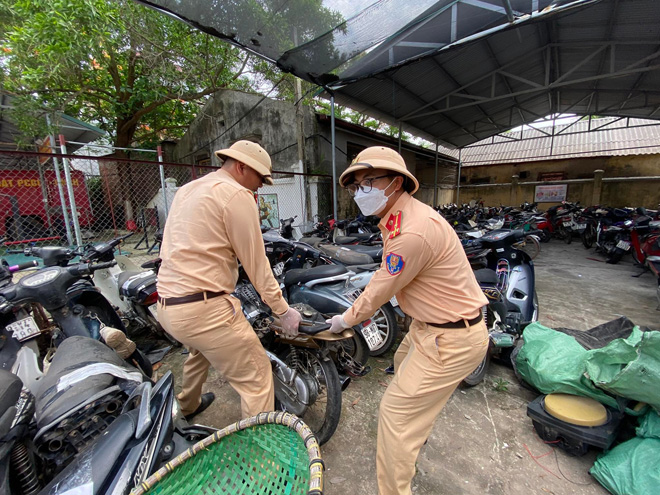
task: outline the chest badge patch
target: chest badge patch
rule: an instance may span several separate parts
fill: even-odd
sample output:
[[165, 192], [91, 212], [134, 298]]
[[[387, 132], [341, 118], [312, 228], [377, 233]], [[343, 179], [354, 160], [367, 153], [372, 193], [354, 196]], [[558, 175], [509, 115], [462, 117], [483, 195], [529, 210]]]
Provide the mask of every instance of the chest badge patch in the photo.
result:
[[390, 275], [396, 275], [402, 271], [404, 267], [405, 263], [403, 259], [400, 255], [393, 253], [389, 253], [386, 258], [386, 266], [387, 270]]

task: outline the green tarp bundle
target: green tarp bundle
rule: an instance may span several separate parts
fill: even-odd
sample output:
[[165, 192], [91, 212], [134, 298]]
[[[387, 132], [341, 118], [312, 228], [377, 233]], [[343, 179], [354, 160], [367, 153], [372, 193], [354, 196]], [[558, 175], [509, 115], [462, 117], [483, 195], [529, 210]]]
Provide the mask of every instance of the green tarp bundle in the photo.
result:
[[532, 323], [524, 331], [524, 344], [518, 353], [516, 360], [517, 371], [523, 379], [544, 394], [561, 393], [589, 397], [612, 407], [617, 407], [616, 399], [598, 388], [585, 376], [587, 355], [589, 351], [582, 347], [573, 337], [546, 327], [538, 323]]
[[612, 394], [647, 403], [660, 411], [660, 332], [656, 331], [643, 332], [636, 326], [629, 337], [625, 339], [616, 339], [603, 348], [589, 351], [586, 361], [586, 371], [590, 379], [600, 388]]
[[533, 323], [524, 330], [524, 343], [516, 358], [516, 367], [522, 378], [543, 393], [564, 393], [589, 397], [611, 407], [617, 407], [617, 397], [646, 402], [660, 411], [660, 332], [654, 331], [642, 332], [638, 327], [634, 327], [627, 337], [614, 339], [601, 348], [587, 350], [576, 341], [574, 337], [546, 327], [538, 323]]
[[637, 429], [637, 437], [620, 444], [598, 458], [590, 472], [607, 490], [616, 495], [647, 495], [656, 494], [660, 488], [660, 436], [660, 417], [654, 410], [650, 410], [646, 415], [640, 418], [640, 425]]

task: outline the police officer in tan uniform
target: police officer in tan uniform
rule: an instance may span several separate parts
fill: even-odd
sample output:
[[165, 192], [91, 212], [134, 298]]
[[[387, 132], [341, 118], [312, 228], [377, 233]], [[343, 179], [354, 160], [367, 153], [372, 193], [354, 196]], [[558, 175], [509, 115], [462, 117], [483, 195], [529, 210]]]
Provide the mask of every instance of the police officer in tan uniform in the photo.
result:
[[158, 276], [158, 319], [167, 332], [188, 347], [190, 354], [184, 365], [182, 391], [178, 396], [183, 415], [190, 418], [208, 407], [215, 397], [211, 392], [202, 396], [201, 391], [211, 365], [220, 372], [241, 397], [241, 407], [243, 418], [274, 409], [274, 389], [270, 362], [255, 332], [243, 315], [240, 302], [232, 296], [238, 278], [239, 260], [259, 294], [280, 319], [283, 333], [289, 336], [297, 335], [301, 315], [287, 305], [266, 256], [259, 221], [259, 214], [253, 193], [265, 183], [272, 185], [270, 156], [262, 147], [252, 142], [243, 140], [215, 153], [224, 162], [221, 169], [189, 183], [179, 189], [172, 204], [164, 231], [161, 249], [162, 264]]
[[430, 434], [434, 421], [460, 382], [478, 366], [485, 356], [488, 345], [488, 333], [482, 317], [482, 307], [488, 303], [478, 284], [459, 240], [452, 228], [436, 211], [412, 197], [419, 187], [418, 180], [407, 170], [404, 160], [397, 152], [385, 147], [371, 147], [362, 151], [340, 178], [340, 184], [349, 190], [364, 215], [378, 215], [381, 219], [379, 225], [384, 241], [383, 262], [362, 294], [345, 314], [333, 316], [331, 331], [337, 332], [364, 321], [395, 294], [403, 311], [414, 319], [394, 358], [395, 375], [380, 404], [377, 447], [377, 478], [380, 495], [410, 495], [416, 460], [422, 446]]

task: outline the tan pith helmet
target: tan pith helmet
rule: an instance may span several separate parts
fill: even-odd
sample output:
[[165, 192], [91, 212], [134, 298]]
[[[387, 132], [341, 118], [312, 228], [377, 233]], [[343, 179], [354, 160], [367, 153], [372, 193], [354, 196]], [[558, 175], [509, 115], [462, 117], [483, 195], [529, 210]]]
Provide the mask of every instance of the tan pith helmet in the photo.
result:
[[375, 146], [367, 148], [358, 154], [349, 167], [340, 176], [339, 182], [342, 187], [346, 187], [354, 172], [365, 169], [381, 169], [391, 171], [403, 175], [406, 179], [403, 186], [408, 193], [413, 194], [419, 189], [419, 183], [415, 177], [409, 172], [403, 159], [399, 153], [389, 148], [381, 146]]
[[271, 159], [269, 155], [259, 144], [245, 140], [239, 140], [228, 148], [215, 151], [215, 155], [223, 161], [228, 157], [237, 160], [253, 169], [264, 178], [264, 182], [269, 185], [273, 185]]

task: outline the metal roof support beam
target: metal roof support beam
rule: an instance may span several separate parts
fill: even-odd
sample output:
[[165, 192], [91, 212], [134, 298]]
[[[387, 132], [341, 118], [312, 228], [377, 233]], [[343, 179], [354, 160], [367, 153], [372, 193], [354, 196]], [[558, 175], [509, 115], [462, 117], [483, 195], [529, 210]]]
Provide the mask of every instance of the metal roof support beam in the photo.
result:
[[[392, 77], [388, 78], [391, 80], [396, 89], [394, 90], [403, 92], [411, 98], [424, 102], [420, 97], [409, 90], [400, 84]], [[463, 126], [458, 123], [446, 115], [441, 115], [441, 117], [466, 133], [477, 139], [478, 139], [476, 135]], [[405, 122], [407, 119], [403, 118], [398, 122]]]
[[604, 44], [598, 48], [593, 52], [577, 64], [572, 67], [569, 71], [565, 72], [562, 76], [555, 80], [555, 84], [560, 82], [565, 79], [574, 72], [578, 69], [583, 66], [600, 53], [607, 49], [609, 46], [609, 44]]
[[[461, 85], [441, 64], [440, 65], [434, 57], [430, 60], [432, 60], [438, 70], [457, 87], [460, 87]], [[504, 129], [504, 126], [500, 126], [496, 123], [494, 121], [488, 114], [480, 105], [476, 105], [476, 107], [482, 114], [482, 115], [492, 123], [494, 127], [500, 129], [500, 128]]]
[[[500, 95], [487, 101], [495, 101], [503, 99], [515, 98], [517, 96], [535, 93], [542, 93], [560, 87], [605, 79], [644, 72], [649, 72], [655, 70], [660, 70], [660, 64], [657, 65], [624, 71], [619, 71], [612, 73], [582, 78], [578, 80], [569, 81], [557, 84], [551, 82], [550, 86], [537, 89], [533, 89], [518, 91], [513, 93]], [[441, 110], [416, 114], [409, 114], [404, 119], [415, 118], [419, 118], [435, 114], [472, 106], [477, 103], [468, 103], [456, 105], [451, 105], [449, 99], [451, 95], [444, 98], [446, 101], [444, 108]]]
[[[619, 70], [614, 69], [608, 73], [572, 80], [565, 80], [564, 74], [554, 81], [550, 78], [549, 84], [542, 85], [525, 79], [524, 82], [534, 84], [534, 88], [494, 96], [490, 95], [486, 100], [478, 100], [480, 104], [486, 101], [494, 101], [537, 92], [543, 92], [565, 86], [637, 73], [641, 73], [659, 69], [660, 65], [650, 65], [643, 67], [637, 66], [660, 56], [660, 50], [646, 57]], [[450, 100], [452, 96], [465, 96], [464, 91], [486, 79], [494, 77], [499, 74], [506, 78], [509, 74], [503, 69], [519, 64], [519, 60], [514, 60], [506, 65], [496, 69], [483, 76], [432, 101], [402, 117], [403, 120], [445, 112], [449, 110], [471, 106], [476, 103], [470, 103], [452, 106]], [[596, 43], [597, 49], [585, 57], [589, 59], [602, 51], [604, 47], [609, 47], [613, 51], [617, 45], [627, 46], [650, 45], [648, 43], [624, 42], [610, 43]], [[443, 101], [445, 102], [443, 109], [432, 112], [417, 113], [424, 109]], [[585, 43], [579, 44], [571, 42], [568, 43], [551, 43], [549, 47], [584, 47]], [[532, 51], [528, 56], [532, 56], [542, 51], [546, 51], [548, 47], [544, 46]], [[655, 42], [655, 46], [660, 46], [660, 42]], [[578, 65], [582, 65], [586, 61], [582, 60]], [[546, 75], [546, 81], [549, 75], [549, 71]]]

